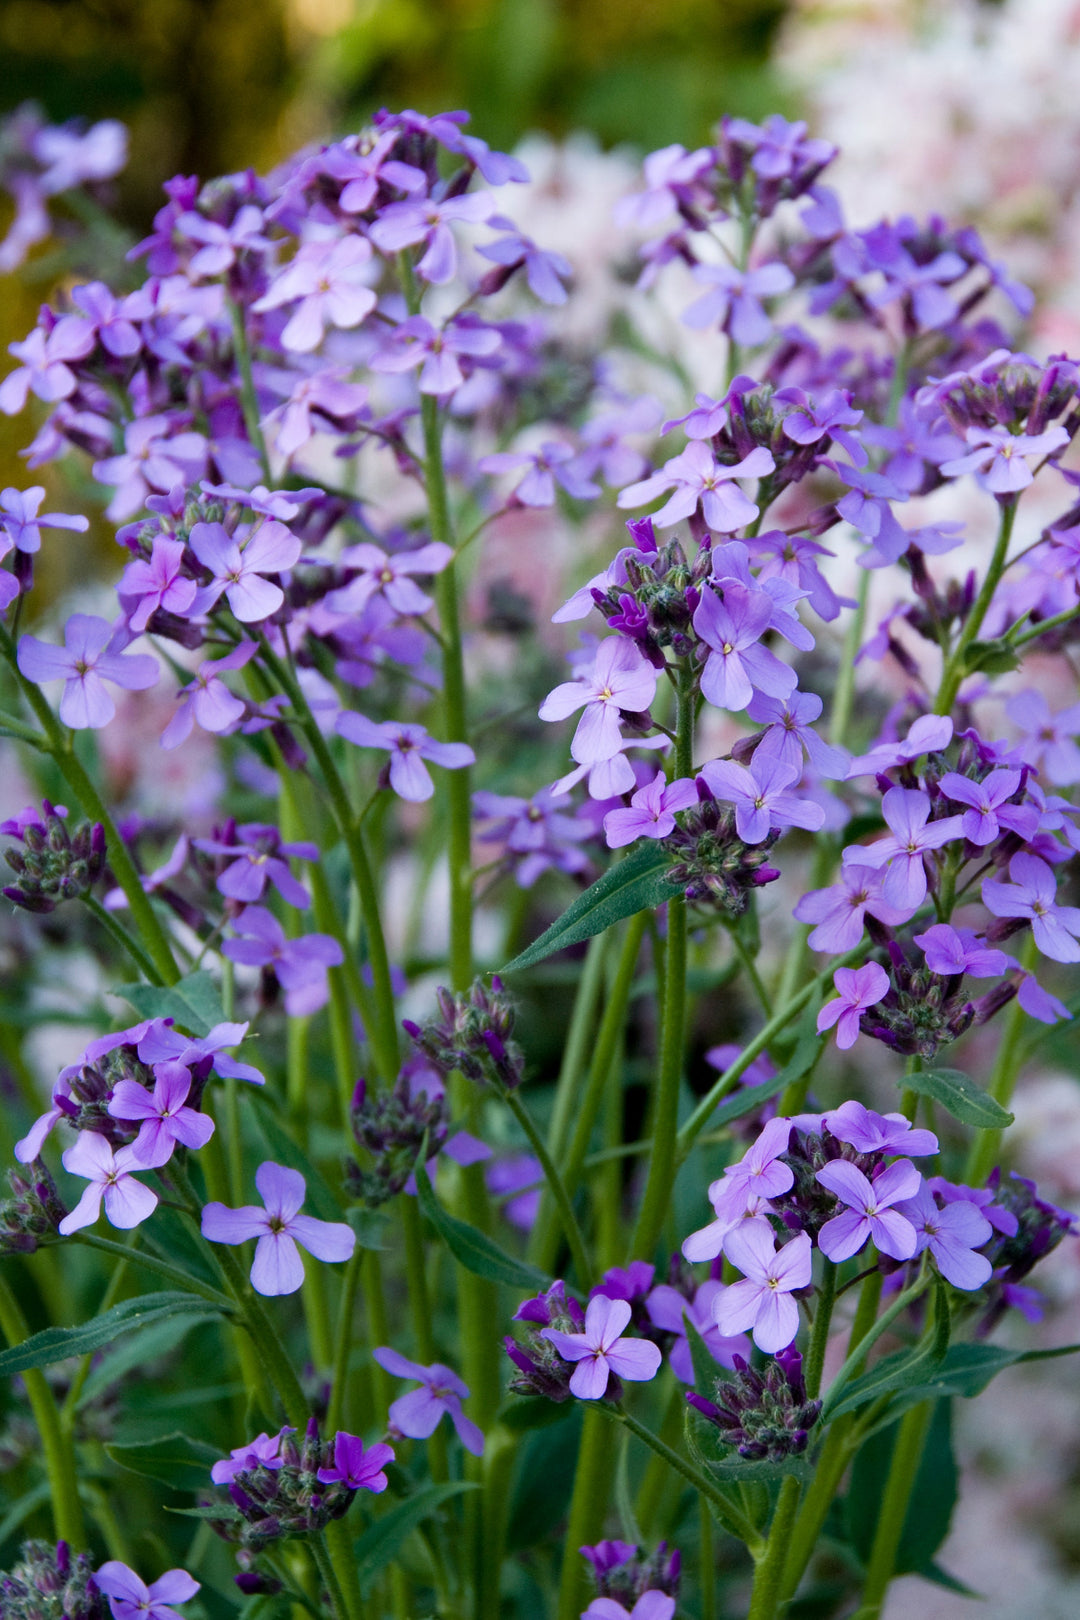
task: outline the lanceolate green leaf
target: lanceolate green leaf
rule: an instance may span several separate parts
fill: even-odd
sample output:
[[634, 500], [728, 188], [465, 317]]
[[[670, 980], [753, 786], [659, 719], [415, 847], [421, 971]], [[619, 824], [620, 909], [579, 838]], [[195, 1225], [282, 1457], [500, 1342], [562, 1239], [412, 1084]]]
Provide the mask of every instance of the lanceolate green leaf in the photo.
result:
[[0, 1354], [0, 1376], [10, 1376], [30, 1368], [44, 1367], [73, 1356], [91, 1353], [121, 1336], [171, 1317], [200, 1317], [208, 1321], [219, 1314], [205, 1299], [177, 1291], [154, 1293], [120, 1303], [101, 1315], [81, 1325], [68, 1328], [50, 1327]]
[[203, 1442], [194, 1440], [180, 1432], [173, 1432], [160, 1438], [133, 1445], [108, 1444], [105, 1449], [111, 1459], [126, 1470], [169, 1486], [176, 1490], [199, 1491], [209, 1487], [211, 1466], [220, 1458], [220, 1450]]
[[537, 1269], [507, 1254], [483, 1232], [451, 1215], [438, 1203], [423, 1164], [417, 1164], [416, 1178], [421, 1209], [442, 1237], [457, 1260], [468, 1270], [485, 1279], [532, 1292], [548, 1287], [551, 1280]]
[[422, 1523], [437, 1512], [444, 1502], [463, 1492], [478, 1489], [477, 1484], [461, 1481], [424, 1486], [385, 1513], [354, 1542], [354, 1553], [361, 1590], [365, 1594], [379, 1571], [394, 1560], [407, 1537]]
[[872, 1370], [850, 1384], [830, 1412], [830, 1418], [834, 1419], [842, 1413], [902, 1390], [929, 1387], [939, 1376], [949, 1354], [950, 1316], [947, 1289], [939, 1279], [936, 1284], [935, 1319], [934, 1337], [930, 1342], [916, 1349], [899, 1351], [882, 1359]]
[[951, 1068], [904, 1074], [904, 1084], [906, 1088], [931, 1097], [961, 1122], [980, 1129], [1002, 1129], [1013, 1123], [1014, 1116], [984, 1091], [965, 1073]]
[[120, 985], [112, 993], [126, 999], [142, 1018], [172, 1018], [184, 1032], [197, 1037], [205, 1036], [217, 1024], [226, 1020], [217, 985], [208, 971], [201, 969], [187, 975], [172, 987], [158, 987], [143, 983]]
[[646, 841], [633, 850], [630, 855], [618, 861], [581, 895], [571, 905], [536, 941], [499, 971], [505, 974], [521, 971], [542, 961], [555, 952], [581, 942], [604, 931], [618, 921], [664, 903], [680, 891], [667, 881], [666, 873], [671, 864], [668, 854], [654, 841]]

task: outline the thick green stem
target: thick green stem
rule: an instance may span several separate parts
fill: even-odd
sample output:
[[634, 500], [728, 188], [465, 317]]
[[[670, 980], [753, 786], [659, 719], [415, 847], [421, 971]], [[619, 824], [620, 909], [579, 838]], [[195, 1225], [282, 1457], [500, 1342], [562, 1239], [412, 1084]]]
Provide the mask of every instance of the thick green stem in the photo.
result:
[[[82, 1509], [78, 1492], [78, 1466], [71, 1438], [63, 1429], [55, 1398], [41, 1368], [25, 1368], [21, 1375], [41, 1443], [42, 1455], [49, 1486], [56, 1539], [67, 1541], [75, 1551], [83, 1551], [87, 1545]], [[5, 1276], [0, 1270], [0, 1326], [9, 1346], [13, 1348], [29, 1337], [29, 1328], [18, 1301]]]
[[993, 556], [980, 590], [964, 624], [956, 644], [946, 660], [933, 712], [945, 716], [950, 715], [960, 686], [966, 674], [965, 657], [968, 649], [977, 638], [1007, 563], [1007, 556], [1019, 498], [1015, 496], [1001, 503], [998, 536]]
[[554, 1159], [561, 1158], [579, 1102], [579, 1081], [589, 1048], [595, 1037], [595, 1017], [600, 996], [609, 941], [604, 933], [590, 939], [584, 964], [578, 978], [573, 1009], [557, 1080], [548, 1136], [548, 1147]]
[[325, 1537], [320, 1531], [308, 1537], [308, 1544], [322, 1584], [329, 1599], [331, 1611], [336, 1620], [354, 1620], [354, 1616], [348, 1608], [332, 1555]]
[[327, 1421], [328, 1432], [332, 1433], [348, 1422], [347, 1387], [349, 1353], [352, 1345], [354, 1308], [364, 1250], [358, 1244], [345, 1267], [338, 1309], [332, 1379]]
[[505, 1090], [504, 1099], [517, 1120], [541, 1166], [547, 1186], [552, 1194], [570, 1250], [579, 1288], [586, 1289], [591, 1285], [592, 1272], [583, 1237], [569, 1196], [544, 1142], [517, 1091]]
[[716, 1567], [712, 1520], [707, 1501], [703, 1497], [699, 1503], [699, 1569], [701, 1620], [716, 1620]]
[[230, 297], [227, 302], [236, 360], [240, 378], [240, 401], [248, 436], [259, 457], [261, 468], [265, 482], [268, 486], [272, 483], [267, 448], [262, 428], [253, 379], [251, 354], [244, 322], [244, 312], [238, 303]]
[[876, 1620], [892, 1578], [908, 1508], [933, 1411], [933, 1402], [923, 1402], [906, 1413], [900, 1422], [876, 1527], [859, 1614], [860, 1620]]
[[868, 570], [860, 569], [856, 607], [846, 629], [833, 701], [829, 732], [830, 742], [835, 746], [843, 746], [850, 724], [854, 701], [855, 683], [855, 659], [860, 649], [867, 610], [871, 577]]
[[788, 1546], [801, 1492], [801, 1481], [789, 1474], [782, 1481], [764, 1553], [757, 1565], [747, 1620], [774, 1620], [777, 1613]]
[[853, 1347], [829, 1388], [823, 1405], [822, 1420], [826, 1421], [831, 1411], [836, 1405], [845, 1386], [861, 1368], [871, 1347], [901, 1313], [923, 1293], [931, 1280], [932, 1274], [924, 1268], [916, 1282], [900, 1294]]
[[588, 1601], [587, 1566], [579, 1551], [580, 1546], [595, 1543], [603, 1530], [608, 1489], [614, 1465], [614, 1448], [610, 1442], [601, 1402], [585, 1406], [567, 1528], [564, 1540], [557, 1613], [557, 1620], [578, 1620]]
[[830, 1260], [824, 1258], [824, 1266], [807, 1355], [804, 1374], [808, 1397], [816, 1400], [820, 1389], [829, 1329], [836, 1294], [837, 1268]]

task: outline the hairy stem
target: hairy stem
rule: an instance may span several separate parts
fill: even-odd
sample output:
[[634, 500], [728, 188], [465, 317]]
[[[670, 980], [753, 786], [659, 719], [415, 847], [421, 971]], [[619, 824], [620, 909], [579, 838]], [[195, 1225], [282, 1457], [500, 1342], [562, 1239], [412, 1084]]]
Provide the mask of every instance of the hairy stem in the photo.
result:
[[[41, 1443], [41, 1453], [48, 1481], [56, 1537], [66, 1541], [77, 1551], [85, 1550], [87, 1543], [81, 1504], [78, 1491], [78, 1469], [72, 1438], [64, 1431], [53, 1392], [40, 1368], [25, 1368], [21, 1375]], [[29, 1328], [19, 1303], [5, 1275], [0, 1270], [0, 1327], [10, 1347], [14, 1347], [29, 1338]]]

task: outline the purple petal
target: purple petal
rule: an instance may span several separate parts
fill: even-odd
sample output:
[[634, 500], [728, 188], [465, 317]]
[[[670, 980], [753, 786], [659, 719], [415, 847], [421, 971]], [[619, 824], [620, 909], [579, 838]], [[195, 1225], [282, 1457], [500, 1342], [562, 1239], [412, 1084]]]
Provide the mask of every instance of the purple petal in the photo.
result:
[[311, 1216], [294, 1215], [289, 1223], [289, 1232], [314, 1257], [325, 1262], [339, 1262], [348, 1260], [354, 1251], [356, 1238], [352, 1228], [344, 1223], [322, 1221]]
[[275, 1296], [295, 1293], [304, 1281], [304, 1268], [296, 1244], [286, 1231], [265, 1232], [259, 1239], [250, 1275], [253, 1288], [263, 1296]]

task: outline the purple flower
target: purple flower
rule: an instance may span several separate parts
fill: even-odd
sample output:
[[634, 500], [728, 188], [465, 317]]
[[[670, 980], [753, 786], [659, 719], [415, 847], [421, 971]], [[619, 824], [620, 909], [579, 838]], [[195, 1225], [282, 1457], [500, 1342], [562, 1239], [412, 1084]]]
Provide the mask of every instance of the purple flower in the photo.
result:
[[864, 412], [851, 408], [851, 396], [846, 390], [828, 389], [816, 402], [800, 388], [792, 387], [777, 392], [776, 400], [796, 407], [784, 415], [782, 429], [786, 438], [801, 446], [819, 443], [827, 437], [844, 450], [856, 466], [865, 466], [868, 457], [857, 436], [845, 430], [862, 422]]
[[[59, 1232], [65, 1236], [95, 1223], [99, 1217], [103, 1201], [107, 1219], [116, 1228], [131, 1229], [147, 1219], [158, 1204], [157, 1194], [134, 1178], [134, 1171], [157, 1167], [146, 1157], [140, 1157], [133, 1146], [120, 1147], [115, 1153], [105, 1137], [96, 1132], [81, 1131], [72, 1146], [62, 1154], [62, 1163], [68, 1171], [89, 1181], [76, 1207], [59, 1224]], [[159, 1144], [155, 1157], [160, 1165], [172, 1154], [172, 1144]]]
[[260, 1467], [273, 1471], [280, 1470], [284, 1461], [280, 1454], [280, 1445], [284, 1437], [296, 1432], [294, 1428], [284, 1426], [276, 1435], [270, 1436], [265, 1432], [260, 1433], [254, 1440], [232, 1450], [230, 1457], [220, 1460], [211, 1467], [211, 1480], [217, 1484], [228, 1484], [235, 1480], [240, 1473], [250, 1471]]
[[432, 598], [421, 591], [412, 576], [429, 576], [442, 572], [454, 558], [453, 548], [441, 542], [433, 542], [412, 551], [389, 554], [376, 544], [364, 542], [348, 548], [341, 554], [340, 563], [359, 572], [357, 576], [346, 585], [328, 594], [324, 602], [331, 611], [350, 615], [359, 614], [374, 595], [381, 593], [397, 614], [414, 615], [426, 612], [432, 605]]
[[998, 918], [1029, 918], [1036, 945], [1043, 955], [1061, 962], [1080, 962], [1080, 908], [1058, 905], [1056, 901], [1057, 883], [1052, 867], [1038, 857], [1023, 851], [1013, 856], [1009, 866], [1010, 884], [988, 879], [982, 883], [983, 904]]
[[561, 721], [580, 708], [585, 708], [571, 745], [571, 755], [580, 764], [589, 765], [614, 757], [620, 750], [623, 740], [619, 731], [619, 712], [639, 713], [648, 709], [655, 695], [658, 672], [642, 655], [633, 642], [613, 636], [600, 643], [591, 672], [574, 681], [560, 684], [545, 698], [538, 715], [544, 721]]
[[844, 1160], [831, 1161], [815, 1173], [817, 1181], [849, 1207], [824, 1224], [819, 1235], [819, 1245], [828, 1258], [837, 1264], [855, 1254], [872, 1238], [879, 1252], [897, 1260], [907, 1260], [916, 1253], [917, 1236], [913, 1223], [891, 1206], [914, 1197], [922, 1182], [921, 1174], [907, 1159], [901, 1159], [882, 1170], [872, 1182], [854, 1165]]
[[379, 350], [370, 361], [371, 369], [380, 372], [397, 373], [421, 366], [418, 386], [421, 393], [437, 396], [448, 395], [461, 386], [466, 377], [458, 358], [491, 356], [501, 345], [501, 336], [497, 329], [474, 320], [456, 319], [439, 328], [418, 314], [403, 321], [393, 331], [389, 347]]
[[839, 882], [823, 889], [812, 891], [801, 898], [793, 909], [793, 916], [801, 922], [817, 924], [807, 938], [811, 949], [840, 955], [857, 945], [864, 931], [864, 917], [867, 913], [888, 926], [905, 921], [910, 914], [907, 908], [892, 905], [884, 898], [882, 878], [866, 867], [846, 863], [842, 868]]
[[907, 909], [910, 916], [924, 901], [928, 889], [923, 855], [963, 835], [962, 818], [957, 816], [930, 822], [931, 802], [921, 791], [894, 786], [883, 795], [882, 810], [892, 834], [868, 846], [850, 846], [844, 853], [845, 862], [877, 868], [887, 864], [882, 893], [891, 904]]
[[943, 289], [942, 283], [950, 284], [962, 277], [967, 267], [963, 258], [953, 251], [943, 251], [927, 264], [920, 264], [902, 247], [893, 229], [885, 226], [888, 243], [887, 258], [875, 251], [873, 267], [886, 277], [886, 284], [868, 295], [873, 307], [882, 307], [900, 297], [909, 297], [915, 321], [925, 330], [939, 329], [956, 319], [958, 313], [956, 303]]
[[871, 962], [858, 969], [839, 967], [834, 974], [834, 985], [838, 992], [837, 998], [825, 1004], [819, 1011], [816, 1026], [819, 1034], [837, 1025], [837, 1046], [843, 1050], [849, 1049], [859, 1036], [859, 1016], [862, 1011], [877, 1004], [888, 991], [890, 984], [889, 976], [879, 964]]
[[361, 1439], [344, 1431], [337, 1431], [334, 1442], [334, 1466], [319, 1468], [317, 1476], [321, 1484], [342, 1483], [351, 1490], [366, 1489], [378, 1495], [387, 1488], [387, 1477], [383, 1470], [386, 1464], [394, 1460], [395, 1454], [392, 1448], [384, 1443], [378, 1443], [366, 1449]]
[[735, 343], [752, 348], [766, 342], [772, 333], [773, 326], [762, 304], [762, 299], [782, 294], [794, 287], [795, 279], [790, 269], [778, 261], [755, 269], [744, 272], [729, 264], [696, 265], [693, 272], [695, 279], [711, 288], [684, 312], [682, 319], [685, 325], [698, 329], [717, 321]]
[[9, 486], [0, 493], [0, 530], [15, 548], [22, 552], [32, 554], [40, 550], [41, 543], [40, 528], [45, 527], [84, 533], [89, 527], [89, 521], [85, 516], [64, 514], [39, 514], [39, 507], [45, 496], [44, 486], [32, 486], [23, 492]]
[[514, 498], [522, 505], [539, 508], [555, 505], [557, 482], [573, 499], [586, 500], [601, 494], [600, 488], [583, 474], [579, 465], [580, 457], [571, 446], [555, 441], [545, 441], [536, 453], [513, 452], [497, 453], [483, 457], [477, 463], [478, 470], [489, 475], [528, 469], [514, 489]]
[[81, 317], [67, 316], [61, 318], [47, 335], [41, 327], [36, 327], [25, 340], [9, 344], [9, 352], [23, 362], [0, 383], [0, 411], [13, 416], [23, 410], [30, 391], [49, 405], [67, 398], [76, 390], [76, 377], [67, 362], [85, 358], [93, 349], [95, 340], [93, 324]]
[[542, 250], [529, 238], [523, 235], [511, 221], [500, 216], [487, 220], [491, 226], [509, 230], [513, 233], [477, 248], [479, 255], [502, 267], [506, 278], [521, 266], [525, 268], [528, 285], [535, 296], [547, 304], [562, 305], [568, 297], [562, 281], [568, 281], [573, 273], [570, 262], [560, 253]]
[[751, 167], [761, 179], [773, 181], [798, 178], [808, 168], [818, 169], [831, 161], [837, 154], [837, 148], [831, 143], [819, 138], [806, 138], [806, 121], [789, 121], [779, 114], [771, 114], [760, 127], [742, 118], [728, 118], [723, 128], [728, 138], [752, 150]]
[[929, 1130], [914, 1128], [904, 1115], [897, 1113], [882, 1115], [867, 1109], [859, 1101], [849, 1100], [824, 1115], [824, 1123], [829, 1132], [839, 1140], [854, 1146], [858, 1152], [870, 1154], [884, 1153], [923, 1156], [938, 1153], [939, 1146], [936, 1136]]
[[958, 930], [949, 924], [933, 924], [924, 933], [914, 936], [914, 942], [923, 948], [928, 966], [932, 972], [944, 975], [966, 974], [978, 978], [997, 976], [1017, 963], [1003, 951], [989, 947], [969, 929]]
[[455, 222], [474, 224], [487, 221], [495, 209], [495, 200], [487, 193], [477, 192], [451, 198], [442, 202], [429, 199], [392, 203], [383, 208], [370, 228], [370, 238], [384, 255], [396, 254], [406, 247], [425, 243], [425, 252], [416, 265], [416, 272], [429, 283], [440, 285], [450, 282], [457, 270], [457, 252], [451, 224]]
[[601, 1296], [614, 1300], [623, 1300], [633, 1305], [647, 1294], [652, 1286], [655, 1275], [655, 1266], [649, 1262], [634, 1259], [625, 1267], [611, 1267], [604, 1274], [600, 1282], [590, 1290], [590, 1298]]
[[787, 699], [798, 685], [796, 673], [759, 642], [771, 624], [776, 606], [766, 591], [750, 588], [738, 582], [725, 581], [722, 598], [714, 589], [706, 589], [694, 614], [694, 628], [710, 650], [701, 678], [701, 692], [713, 706], [735, 712], [745, 709], [757, 691], [778, 699]]
[[1065, 786], [1080, 782], [1080, 748], [1073, 739], [1080, 734], [1080, 703], [1052, 714], [1044, 694], [1032, 689], [1013, 695], [1006, 704], [1006, 714], [1022, 731], [1021, 745], [1024, 759], [1044, 772], [1048, 780], [1056, 785]]
[[676, 1601], [674, 1597], [656, 1588], [649, 1588], [638, 1597], [632, 1610], [628, 1611], [623, 1604], [611, 1597], [601, 1596], [594, 1598], [580, 1620], [671, 1620], [675, 1613]]
[[226, 940], [221, 948], [224, 955], [233, 961], [252, 966], [271, 967], [285, 994], [285, 1010], [290, 1017], [306, 1016], [319, 1010], [328, 1000], [327, 968], [342, 964], [344, 957], [341, 946], [332, 936], [316, 933], [289, 940], [277, 919], [264, 906], [248, 905], [231, 926], [239, 937]]
[[743, 1203], [750, 1197], [774, 1198], [791, 1189], [794, 1178], [791, 1168], [780, 1156], [787, 1152], [792, 1126], [790, 1119], [776, 1118], [768, 1122], [741, 1160], [725, 1169], [724, 1176], [710, 1186], [709, 1195], [717, 1214], [734, 1203]]
[[991, 1278], [992, 1266], [988, 1257], [973, 1252], [993, 1236], [993, 1227], [975, 1204], [965, 1200], [949, 1201], [940, 1209], [929, 1187], [924, 1182], [916, 1194], [898, 1206], [899, 1211], [914, 1227], [917, 1240], [916, 1255], [928, 1248], [941, 1274], [957, 1288], [970, 1291], [980, 1288]]
[[390, 752], [389, 779], [391, 787], [401, 798], [414, 802], [422, 802], [434, 796], [434, 784], [422, 760], [428, 759], [449, 769], [465, 768], [475, 762], [475, 754], [468, 745], [454, 742], [440, 742], [430, 737], [421, 725], [391, 721], [375, 722], [354, 711], [344, 711], [337, 718], [336, 727], [337, 733], [358, 746], [382, 749]]
[[810, 725], [822, 712], [822, 699], [813, 693], [804, 693], [796, 690], [786, 699], [778, 699], [757, 693], [747, 706], [747, 714], [754, 723], [768, 727], [755, 752], [755, 758], [773, 758], [802, 774], [804, 748], [813, 769], [821, 775], [834, 780], [843, 780], [848, 770], [849, 757], [846, 750], [826, 744]]
[[167, 1571], [148, 1587], [127, 1565], [115, 1560], [108, 1560], [94, 1572], [93, 1582], [108, 1599], [113, 1620], [181, 1620], [173, 1604], [186, 1602], [200, 1590], [200, 1583], [184, 1570], [177, 1568]]
[[197, 522], [190, 531], [189, 544], [195, 555], [214, 577], [200, 604], [208, 609], [224, 593], [236, 618], [244, 624], [260, 621], [275, 613], [284, 601], [284, 594], [279, 586], [262, 576], [292, 569], [301, 554], [301, 543], [280, 521], [265, 519], [243, 545], [219, 523]]
[[180, 214], [175, 227], [177, 234], [189, 241], [203, 244], [190, 259], [186, 270], [193, 277], [215, 277], [223, 274], [235, 264], [239, 254], [253, 252], [262, 253], [272, 245], [261, 233], [264, 224], [262, 210], [249, 202], [238, 209], [231, 224], [227, 226], [194, 211], [186, 211]]
[[693, 1263], [715, 1260], [723, 1251], [727, 1236], [736, 1227], [756, 1222], [771, 1234], [772, 1228], [766, 1218], [774, 1210], [767, 1199], [753, 1192], [748, 1192], [742, 1197], [732, 1197], [727, 1190], [727, 1184], [722, 1178], [711, 1185], [710, 1192], [716, 1219], [687, 1236], [681, 1247], [684, 1258]]
[[993, 494], [1013, 494], [1029, 486], [1034, 478], [1027, 459], [1045, 456], [1069, 443], [1069, 432], [1060, 424], [1056, 424], [1037, 435], [1015, 434], [1002, 427], [981, 428], [969, 427], [965, 434], [965, 441], [975, 448], [965, 456], [942, 463], [940, 471], [947, 477], [960, 476], [970, 471], [977, 472], [977, 483]]
[[620, 199], [613, 210], [616, 225], [648, 231], [664, 223], [679, 203], [687, 198], [694, 183], [716, 161], [713, 148], [700, 148], [689, 154], [681, 144], [673, 144], [646, 155], [643, 165], [645, 190]]
[[140, 634], [145, 631], [153, 614], [159, 609], [181, 617], [186, 616], [195, 602], [198, 591], [196, 581], [183, 575], [184, 542], [161, 535], [154, 540], [150, 559], [136, 558], [125, 570], [118, 587], [118, 595], [131, 630]]
[[179, 746], [188, 738], [196, 721], [202, 729], [215, 734], [223, 734], [240, 722], [245, 712], [245, 704], [230, 692], [221, 678], [221, 673], [244, 667], [257, 650], [255, 642], [246, 641], [240, 643], [222, 658], [203, 662], [191, 683], [178, 694], [179, 708], [161, 736], [161, 746], [168, 751]]
[[168, 1161], [177, 1144], [196, 1150], [206, 1145], [214, 1131], [214, 1122], [209, 1116], [185, 1105], [191, 1086], [190, 1069], [176, 1061], [154, 1065], [155, 1086], [152, 1094], [135, 1080], [122, 1079], [115, 1085], [108, 1107], [109, 1116], [122, 1120], [143, 1122], [132, 1148], [136, 1159], [143, 1165], [156, 1167]]
[[757, 446], [735, 465], [720, 465], [704, 442], [695, 440], [680, 454], [666, 462], [662, 470], [622, 491], [617, 502], [619, 509], [631, 509], [644, 505], [670, 489], [676, 490], [652, 519], [658, 527], [669, 527], [690, 517], [700, 505], [707, 525], [714, 533], [730, 533], [757, 517], [759, 509], [732, 481], [741, 478], [761, 478], [775, 471], [775, 463], [770, 451]]
[[291, 457], [304, 446], [325, 422], [341, 425], [358, 416], [367, 404], [368, 392], [365, 386], [348, 382], [348, 370], [344, 367], [330, 367], [296, 379], [291, 372], [285, 374], [284, 382], [289, 397], [264, 418], [264, 426], [273, 429], [276, 449], [285, 458]]
[[567, 814], [565, 798], [544, 787], [530, 798], [498, 795], [484, 791], [475, 793], [472, 800], [474, 813], [481, 820], [492, 819], [493, 825], [478, 835], [481, 842], [503, 842], [508, 856], [515, 861], [515, 877], [519, 888], [528, 889], [549, 866], [568, 873], [582, 872], [589, 866], [588, 856], [579, 846], [592, 835], [592, 828], [578, 817]]
[[484, 1437], [480, 1429], [463, 1412], [461, 1402], [469, 1397], [469, 1388], [449, 1367], [438, 1363], [426, 1366], [410, 1361], [393, 1348], [377, 1346], [372, 1352], [373, 1358], [392, 1376], [417, 1380], [422, 1386], [395, 1401], [388, 1410], [391, 1433], [395, 1430], [410, 1438], [426, 1439], [433, 1433], [443, 1415], [448, 1415], [463, 1445], [474, 1455], [483, 1455]]
[[728, 1337], [750, 1330], [757, 1348], [772, 1355], [792, 1342], [798, 1331], [799, 1311], [791, 1292], [809, 1286], [812, 1276], [812, 1250], [809, 1236], [801, 1231], [777, 1252], [773, 1233], [767, 1222], [748, 1220], [727, 1233], [723, 1252], [745, 1276], [717, 1294], [713, 1306], [714, 1318], [721, 1334]]
[[861, 776], [884, 773], [899, 765], [909, 763], [925, 754], [939, 751], [947, 747], [953, 736], [953, 723], [951, 718], [925, 714], [914, 721], [904, 741], [879, 744], [867, 754], [857, 757], [852, 761], [847, 773], [848, 780]]
[[1025, 842], [1034, 836], [1039, 826], [1039, 810], [1033, 805], [1016, 805], [1008, 802], [1021, 786], [1022, 774], [1019, 770], [993, 769], [980, 783], [954, 772], [947, 772], [940, 780], [941, 789], [952, 802], [971, 807], [960, 817], [963, 832], [968, 841], [979, 846], [989, 845], [1005, 830], [1016, 832]]
[[308, 243], [300, 247], [292, 261], [273, 279], [266, 293], [251, 306], [257, 312], [270, 311], [300, 300], [280, 336], [284, 349], [306, 354], [322, 343], [326, 327], [355, 328], [376, 305], [376, 294], [368, 284], [372, 254], [370, 244], [362, 237], [351, 235], [334, 240]]
[[65, 644], [63, 649], [27, 634], [19, 640], [17, 659], [21, 674], [35, 683], [62, 678], [66, 682], [58, 711], [62, 721], [74, 729], [101, 728], [115, 716], [115, 705], [105, 686], [106, 680], [127, 690], [143, 690], [154, 685], [158, 676], [158, 661], [147, 655], [123, 655], [116, 644], [124, 645], [122, 636], [102, 618], [84, 614], [72, 614], [65, 626]]
[[675, 828], [675, 812], [689, 808], [699, 801], [694, 779], [679, 779], [668, 783], [662, 770], [658, 771], [654, 779], [632, 795], [630, 808], [617, 808], [608, 812], [604, 818], [605, 837], [609, 848], [621, 848], [641, 837], [660, 839], [668, 837]]
[[257, 1169], [254, 1182], [266, 1208], [246, 1205], [235, 1210], [215, 1201], [203, 1207], [201, 1226], [203, 1236], [212, 1242], [237, 1245], [253, 1238], [258, 1239], [250, 1276], [253, 1289], [265, 1296], [292, 1294], [300, 1288], [304, 1279], [304, 1267], [297, 1248], [298, 1243], [319, 1261], [346, 1262], [352, 1255], [357, 1238], [349, 1225], [298, 1214], [306, 1193], [305, 1179], [299, 1172], [267, 1160]]
[[318, 846], [308, 841], [282, 842], [277, 827], [261, 824], [245, 824], [235, 829], [235, 838], [231, 841], [210, 838], [194, 840], [194, 847], [214, 855], [235, 857], [217, 879], [216, 889], [228, 898], [246, 905], [261, 901], [269, 884], [273, 885], [287, 903], [303, 910], [310, 904], [310, 894], [294, 877], [284, 856], [311, 861], [318, 860]]
[[115, 486], [115, 492], [105, 514], [114, 521], [126, 521], [141, 509], [152, 490], [166, 494], [176, 486], [196, 483], [206, 468], [207, 440], [197, 432], [176, 432], [174, 422], [165, 414], [134, 419], [124, 430], [125, 451], [120, 454], [93, 463], [93, 475], [99, 482]]
[[770, 756], [761, 757], [759, 751], [754, 754], [748, 768], [726, 760], [711, 761], [702, 767], [701, 774], [715, 797], [735, 805], [736, 831], [745, 844], [756, 844], [765, 840], [772, 829], [796, 826], [814, 832], [822, 827], [825, 817], [820, 806], [796, 796], [788, 791], [797, 781], [802, 771]]
[[562, 1359], [577, 1363], [569, 1385], [572, 1393], [580, 1399], [591, 1400], [601, 1398], [606, 1390], [611, 1372], [629, 1381], [650, 1381], [659, 1370], [662, 1358], [659, 1348], [650, 1341], [620, 1338], [631, 1317], [631, 1306], [627, 1301], [599, 1295], [591, 1298], [587, 1307], [583, 1333], [569, 1334], [550, 1327], [541, 1330], [541, 1336], [551, 1342]]
[[695, 1376], [687, 1332], [688, 1321], [704, 1341], [714, 1361], [729, 1369], [735, 1367], [735, 1356], [749, 1357], [749, 1342], [743, 1334], [729, 1338], [722, 1335], [714, 1320], [713, 1304], [725, 1285], [711, 1278], [699, 1286], [691, 1302], [675, 1287], [663, 1284], [653, 1289], [645, 1300], [649, 1316], [653, 1326], [677, 1336], [668, 1353], [671, 1367], [677, 1378], [686, 1383], [694, 1384]]

